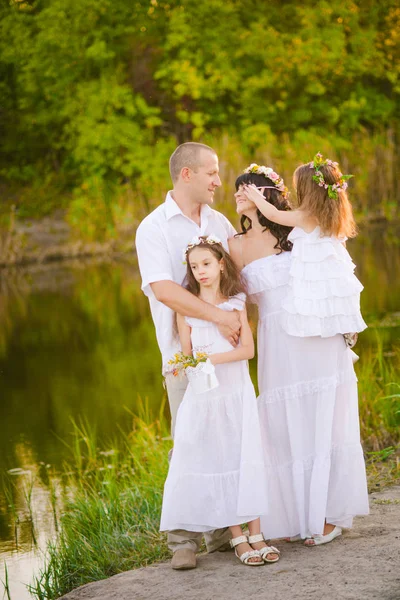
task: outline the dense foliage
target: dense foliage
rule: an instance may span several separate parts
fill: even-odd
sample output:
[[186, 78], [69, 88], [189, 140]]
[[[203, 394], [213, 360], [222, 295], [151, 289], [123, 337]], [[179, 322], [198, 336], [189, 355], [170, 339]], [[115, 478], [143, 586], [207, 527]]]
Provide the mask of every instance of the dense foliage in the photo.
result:
[[116, 186], [127, 185], [131, 191], [140, 193], [144, 203], [166, 185], [168, 156], [177, 142], [228, 135], [250, 154], [266, 144], [276, 144], [284, 132], [288, 143], [304, 129], [323, 138], [330, 134], [345, 141], [357, 133], [369, 134], [386, 129], [396, 132], [399, 120], [400, 68], [400, 8], [397, 0], [337, 0], [314, 2], [246, 0], [137, 0], [0, 0], [0, 126], [1, 130], [0, 175], [5, 182], [51, 189], [75, 190], [75, 202], [101, 195], [107, 213], [110, 197], [116, 197]]

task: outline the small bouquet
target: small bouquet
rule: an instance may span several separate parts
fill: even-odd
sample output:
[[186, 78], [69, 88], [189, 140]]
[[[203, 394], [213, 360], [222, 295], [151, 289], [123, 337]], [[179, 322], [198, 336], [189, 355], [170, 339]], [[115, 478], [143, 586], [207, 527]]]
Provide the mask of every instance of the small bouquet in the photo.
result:
[[180, 351], [175, 354], [172, 359], [168, 361], [168, 365], [171, 367], [171, 371], [173, 376], [177, 377], [184, 374], [187, 367], [191, 367], [195, 368], [198, 364], [202, 362], [206, 362], [208, 358], [208, 354], [204, 352], [200, 352], [196, 353], [196, 356], [191, 355], [187, 355]]
[[182, 352], [178, 352], [174, 356], [168, 363], [172, 368], [171, 372], [176, 377], [186, 374], [189, 382], [195, 394], [200, 394], [211, 390], [215, 388], [219, 385], [214, 366], [211, 362], [207, 353], [199, 352], [194, 355], [186, 355]]

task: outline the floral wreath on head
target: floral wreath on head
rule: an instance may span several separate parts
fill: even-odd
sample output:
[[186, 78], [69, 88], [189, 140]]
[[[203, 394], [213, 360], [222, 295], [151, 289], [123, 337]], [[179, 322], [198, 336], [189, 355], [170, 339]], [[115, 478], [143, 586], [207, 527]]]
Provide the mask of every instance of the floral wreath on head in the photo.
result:
[[340, 180], [333, 184], [327, 184], [321, 171], [320, 172], [320, 167], [326, 165], [336, 168], [338, 168], [338, 163], [328, 159], [323, 159], [322, 153], [317, 153], [314, 157], [313, 161], [309, 163], [310, 168], [315, 169], [315, 173], [312, 178], [319, 186], [327, 190], [329, 198], [336, 199], [339, 197], [338, 193], [346, 190], [348, 186], [347, 180], [353, 177], [352, 173], [345, 175], [339, 172]]
[[281, 192], [282, 196], [287, 199], [290, 193], [288, 189], [285, 185], [283, 180], [271, 167], [261, 166], [255, 163], [253, 163], [243, 171], [248, 174], [252, 173], [262, 175], [269, 179], [273, 182], [274, 186], [265, 186], [266, 188], [275, 189]]
[[212, 234], [208, 236], [195, 236], [183, 251], [183, 264], [187, 264], [187, 253], [193, 248], [201, 244], [207, 244], [211, 245], [218, 244], [222, 245], [222, 241], [216, 236]]

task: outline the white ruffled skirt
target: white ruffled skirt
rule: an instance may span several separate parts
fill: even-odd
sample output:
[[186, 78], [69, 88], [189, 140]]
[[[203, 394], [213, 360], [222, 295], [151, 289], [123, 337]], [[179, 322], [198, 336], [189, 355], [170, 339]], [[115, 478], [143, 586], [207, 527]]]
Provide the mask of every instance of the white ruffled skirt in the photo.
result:
[[363, 286], [354, 274], [355, 266], [341, 240], [327, 236], [321, 237], [319, 226], [310, 234], [296, 227], [289, 235], [289, 239], [293, 242], [287, 294], [282, 303], [281, 325], [288, 334], [298, 337], [315, 336], [328, 337], [348, 333], [361, 332], [367, 327], [362, 317], [360, 309], [360, 296]]
[[357, 386], [350, 350], [346, 346], [341, 334], [329, 338], [313, 337], [300, 338], [291, 336], [282, 331], [279, 312], [260, 320], [258, 333], [259, 375], [260, 395], [259, 399], [260, 417], [268, 476], [269, 512], [262, 518], [262, 530], [267, 537], [276, 538], [299, 535], [303, 537], [323, 533], [324, 521], [343, 527], [351, 527], [354, 515], [367, 515], [369, 511], [364, 457], [360, 441]]
[[202, 394], [195, 394], [189, 385], [178, 411], [175, 432], [173, 453], [165, 486], [160, 527], [160, 531], [180, 529], [189, 531], [202, 532], [244, 523], [266, 513], [268, 509], [267, 484], [267, 473], [264, 462], [256, 396], [248, 371], [247, 362], [216, 365], [216, 373], [219, 383], [217, 388]]

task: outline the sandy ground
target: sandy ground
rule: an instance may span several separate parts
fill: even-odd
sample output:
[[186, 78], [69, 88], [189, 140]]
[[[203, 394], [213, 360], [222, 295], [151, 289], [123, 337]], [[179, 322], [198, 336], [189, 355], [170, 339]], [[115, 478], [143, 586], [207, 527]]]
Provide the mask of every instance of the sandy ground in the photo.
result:
[[353, 529], [344, 531], [343, 535], [330, 544], [309, 549], [298, 543], [292, 544], [280, 541], [275, 544], [283, 551], [279, 563], [256, 568], [248, 568], [241, 565], [232, 552], [208, 554], [199, 556], [196, 570], [180, 572], [171, 570], [169, 563], [163, 563], [120, 574], [106, 580], [85, 585], [62, 597], [63, 600], [215, 600], [250, 598], [285, 600], [400, 600], [400, 485], [379, 493], [374, 493], [370, 495], [371, 515], [357, 518]]

